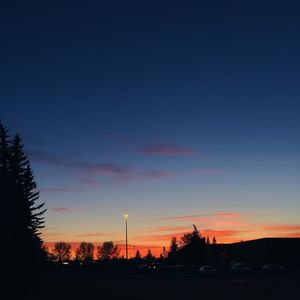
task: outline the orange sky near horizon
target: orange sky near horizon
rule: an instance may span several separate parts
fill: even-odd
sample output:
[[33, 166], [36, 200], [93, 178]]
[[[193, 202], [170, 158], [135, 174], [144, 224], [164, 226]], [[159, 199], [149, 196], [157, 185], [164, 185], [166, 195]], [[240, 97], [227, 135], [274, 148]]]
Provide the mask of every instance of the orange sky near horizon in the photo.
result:
[[[262, 222], [258, 216], [259, 214], [231, 212], [214, 212], [214, 213], [199, 215], [183, 215], [162, 217], [151, 219], [150, 223], [157, 226], [140, 226], [134, 218], [129, 219], [129, 257], [133, 257], [138, 249], [144, 257], [150, 248], [154, 256], [159, 256], [164, 246], [168, 252], [172, 236], [176, 236], [178, 241], [183, 234], [193, 230], [192, 224], [196, 225], [200, 232], [201, 236], [209, 237], [210, 242], [215, 235], [218, 243], [229, 243], [267, 237], [300, 237], [300, 223], [287, 224], [283, 222], [273, 223], [269, 222], [267, 213], [263, 214], [265, 222]], [[92, 242], [96, 247], [100, 245], [105, 241], [111, 240], [121, 248], [121, 255], [125, 255], [125, 240], [123, 224], [120, 227], [120, 232], [108, 232], [104, 231], [100, 232], [95, 231], [77, 233], [71, 232], [59, 232], [50, 228], [44, 230], [42, 236], [47, 246], [51, 250], [55, 242], [60, 241], [69, 242], [72, 246], [73, 254], [81, 241]], [[178, 224], [175, 227], [174, 223]], [[271, 213], [270, 218], [273, 217]]]

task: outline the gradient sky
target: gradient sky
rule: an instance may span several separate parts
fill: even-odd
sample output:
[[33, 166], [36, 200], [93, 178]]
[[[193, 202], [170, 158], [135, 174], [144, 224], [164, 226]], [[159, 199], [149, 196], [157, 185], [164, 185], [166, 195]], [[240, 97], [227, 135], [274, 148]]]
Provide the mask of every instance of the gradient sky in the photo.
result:
[[50, 242], [61, 240], [72, 242], [89, 241], [101, 243], [107, 239], [124, 244], [124, 212], [129, 214], [129, 243], [138, 247], [168, 246], [172, 235], [180, 236], [184, 232], [191, 231], [195, 223], [205, 236], [215, 236], [219, 242], [230, 242], [268, 236], [300, 236], [300, 190], [299, 186], [300, 114], [300, 4], [294, 1], [57, 1], [2, 1], [0, 9], [1, 61], [0, 116], [12, 133], [19, 132], [23, 137], [26, 152], [30, 158], [41, 194], [39, 199], [47, 203], [46, 228], [43, 235], [45, 241]]

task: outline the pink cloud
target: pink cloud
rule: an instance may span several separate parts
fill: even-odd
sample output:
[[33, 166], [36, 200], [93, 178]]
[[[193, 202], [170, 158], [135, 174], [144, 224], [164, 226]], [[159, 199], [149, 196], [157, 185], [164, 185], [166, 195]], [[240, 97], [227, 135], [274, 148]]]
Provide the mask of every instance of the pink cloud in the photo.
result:
[[174, 172], [164, 171], [149, 171], [145, 173], [145, 176], [151, 178], [155, 179], [159, 178], [168, 177], [175, 175], [175, 173]]
[[277, 224], [279, 225], [275, 225], [265, 226], [263, 229], [266, 231], [271, 231], [269, 232], [276, 231], [288, 232], [291, 231], [300, 231], [300, 225], [286, 224]]
[[[170, 227], [170, 233], [162, 234], [151, 234], [136, 236], [132, 238], [140, 243], [146, 243], [160, 245], [168, 246], [170, 244], [172, 237], [176, 237], [179, 243], [181, 237], [188, 232], [192, 232], [191, 226], [187, 227], [182, 227], [183, 230], [178, 232], [173, 231]], [[242, 240], [246, 235], [249, 231], [231, 229], [225, 230], [221, 230], [207, 229], [205, 230], [200, 230], [201, 236], [207, 238], [208, 236], [212, 242], [212, 237], [216, 237], [218, 243], [222, 243], [235, 242]], [[162, 233], [164, 228], [163, 227], [161, 231]], [[160, 232], [158, 227], [158, 232]]]
[[96, 173], [100, 175], [109, 176], [126, 176], [133, 171], [133, 167], [123, 166], [113, 163], [94, 163], [82, 162], [78, 162], [76, 163], [71, 163], [70, 166], [80, 168], [87, 171], [87, 172]]
[[183, 231], [179, 233], [161, 234], [153, 235], [149, 235], [133, 236], [134, 240], [144, 243], [144, 242], [164, 245], [169, 244], [169, 243], [171, 240], [171, 238], [175, 236], [175, 237], [179, 238], [183, 235]]
[[289, 233], [284, 236], [288, 237], [291, 237], [300, 238], [300, 232], [295, 232], [293, 233]]
[[244, 233], [248, 231], [238, 230], [233, 230], [235, 229], [227, 230], [218, 230], [208, 229], [206, 230], [202, 230], [201, 233], [203, 236], [208, 237], [213, 237], [213, 236], [221, 238], [224, 242], [224, 238], [231, 238], [239, 235], [242, 233]]
[[227, 217], [240, 217], [241, 215], [240, 213], [228, 212], [217, 212], [213, 214], [214, 216]]
[[54, 212], [65, 212], [69, 211], [69, 209], [65, 207], [53, 207], [48, 209], [51, 211]]
[[74, 174], [74, 175], [77, 179], [81, 181], [87, 185], [91, 187], [97, 185], [97, 183], [96, 179], [91, 176], [92, 175], [80, 174]]
[[[148, 235], [138, 236], [134, 238], [141, 241], [145, 240], [150, 243], [157, 242], [165, 243], [170, 241], [173, 236], [177, 237], [179, 240], [183, 234], [188, 232], [192, 232], [193, 229], [191, 225], [187, 226], [164, 226], [152, 228], [146, 231], [151, 234]], [[240, 240], [239, 236], [248, 232], [247, 230], [225, 229], [227, 230], [210, 229], [210, 228], [202, 230], [199, 229], [201, 236], [208, 237], [212, 237], [214, 236], [218, 238], [223, 242], [226, 242], [234, 240], [236, 241]], [[156, 232], [158, 233], [165, 232], [165, 234], [160, 234], [154, 235], [150, 233]]]
[[182, 156], [187, 155], [192, 153], [192, 150], [184, 147], [179, 146], [175, 144], [162, 143], [160, 144], [153, 144], [145, 146], [139, 149], [139, 152], [145, 155], [149, 155], [166, 156]]

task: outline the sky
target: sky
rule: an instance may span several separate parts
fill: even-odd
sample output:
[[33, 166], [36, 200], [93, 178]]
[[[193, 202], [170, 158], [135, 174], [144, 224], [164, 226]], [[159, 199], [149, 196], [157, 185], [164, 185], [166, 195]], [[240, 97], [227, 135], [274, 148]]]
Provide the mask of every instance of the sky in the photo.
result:
[[265, 237], [300, 237], [300, 190], [299, 186], [300, 148], [300, 55], [300, 4], [294, 1], [61, 1], [2, 1], [0, 9], [1, 60], [0, 77], [0, 117], [12, 134], [21, 133], [25, 146], [25, 151], [31, 162], [40, 193], [40, 201], [45, 203], [47, 210], [43, 240], [51, 245], [56, 241], [101, 243], [110, 239], [123, 247], [125, 240], [125, 226], [123, 214], [128, 213], [128, 231], [131, 256], [138, 249], [152, 249], [158, 253], [163, 246], [169, 247], [171, 237], [191, 231], [194, 223], [205, 237], [216, 237], [218, 242], [233, 242]]

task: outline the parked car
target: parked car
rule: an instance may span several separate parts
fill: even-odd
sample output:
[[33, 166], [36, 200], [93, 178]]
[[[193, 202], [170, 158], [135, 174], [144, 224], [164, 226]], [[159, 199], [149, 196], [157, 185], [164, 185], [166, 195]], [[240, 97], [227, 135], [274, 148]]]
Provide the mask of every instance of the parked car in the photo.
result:
[[245, 263], [238, 262], [240, 263], [235, 263], [231, 264], [230, 270], [232, 274], [234, 274], [239, 275], [237, 274], [244, 275], [248, 275], [252, 273], [252, 268], [248, 265]]
[[149, 271], [150, 267], [151, 266], [147, 265], [143, 264], [145, 265], [140, 265], [139, 267], [139, 271], [140, 273], [144, 273]]
[[269, 264], [265, 264], [262, 269], [263, 269], [263, 272], [266, 273], [281, 274], [285, 272], [286, 270], [286, 268], [277, 263], [267, 263]]
[[160, 267], [160, 265], [156, 263], [151, 263], [153, 264], [144, 264], [139, 266], [139, 272], [142, 273], [148, 273], [158, 271]]
[[201, 267], [200, 266], [199, 272], [201, 275], [206, 276], [215, 276], [216, 274], [216, 269], [213, 267], [209, 265], [205, 265]]

